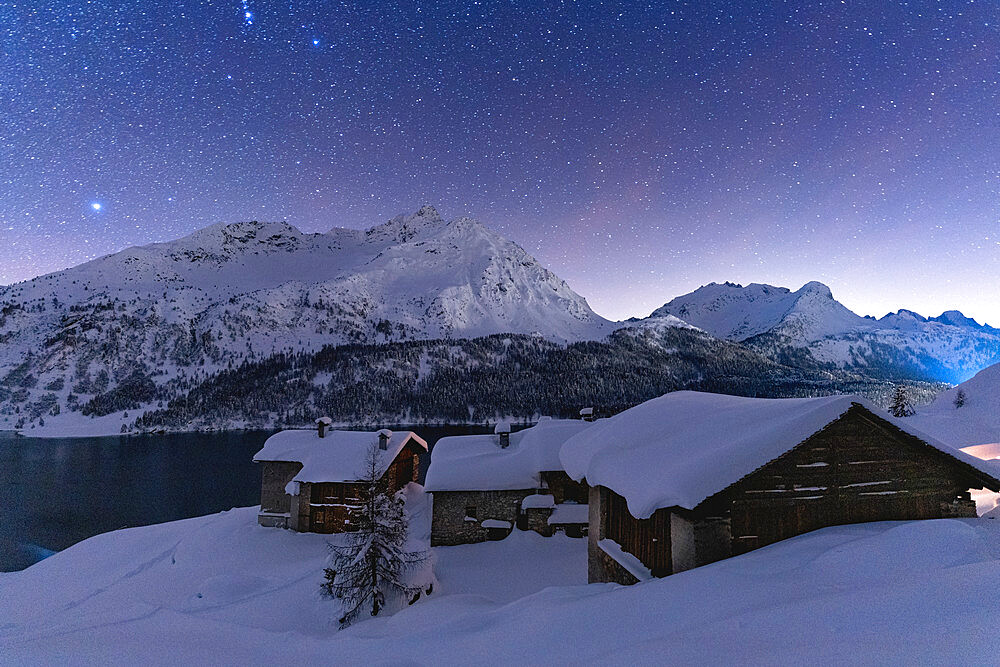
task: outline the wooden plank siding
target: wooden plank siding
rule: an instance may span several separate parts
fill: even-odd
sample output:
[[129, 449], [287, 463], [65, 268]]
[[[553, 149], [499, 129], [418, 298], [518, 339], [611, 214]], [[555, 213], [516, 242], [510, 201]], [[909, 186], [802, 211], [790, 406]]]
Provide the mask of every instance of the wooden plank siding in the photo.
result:
[[607, 509], [605, 513], [605, 523], [602, 533], [603, 538], [614, 540], [625, 551], [637, 557], [651, 572], [655, 576], [665, 576], [672, 572], [671, 551], [670, 512], [666, 509], [657, 510], [649, 519], [635, 519], [628, 510], [626, 499], [608, 488], [607, 493]]
[[[309, 531], [319, 533], [349, 532], [356, 529], [352, 522], [352, 516], [362, 507], [365, 490], [363, 483], [324, 482], [326, 483], [311, 483], [309, 495]], [[403, 448], [384, 473], [382, 479], [390, 491], [394, 493], [410, 483], [416, 481], [419, 468], [419, 456], [423, 449], [411, 442]]]
[[[671, 545], [671, 521], [677, 521], [678, 536], [688, 524], [693, 530], [694, 566], [700, 566], [824, 527], [876, 521], [976, 517], [976, 508], [969, 489], [986, 488], [1000, 492], [1000, 480], [904, 431], [856, 403], [849, 410], [793, 448], [699, 503], [693, 510], [677, 507], [658, 509], [648, 520], [635, 519], [628, 511], [625, 499], [609, 488], [601, 486], [597, 495], [600, 507], [591, 512], [591, 536], [599, 528], [599, 538], [613, 539], [627, 552], [637, 557], [656, 577], [672, 574], [675, 547], [680, 570], [692, 564], [686, 544]], [[590, 581], [621, 580], [603, 564], [595, 538], [588, 548]]]
[[926, 519], [956, 516], [977, 516], [968, 489], [981, 487], [982, 482], [969, 472], [966, 465], [904, 433], [857, 406], [796, 447], [703, 503], [705, 509], [727, 504], [731, 512], [732, 547], [734, 555], [826, 526], [875, 521]]

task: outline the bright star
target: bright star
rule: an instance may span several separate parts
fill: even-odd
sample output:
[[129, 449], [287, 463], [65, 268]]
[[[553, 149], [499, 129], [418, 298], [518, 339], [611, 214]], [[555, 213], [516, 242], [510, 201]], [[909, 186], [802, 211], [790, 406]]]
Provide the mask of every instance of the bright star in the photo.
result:
[[320, 40], [318, 39], [313, 39], [312, 42], [313, 46], [317, 46], [320, 44]]
[[91, 203], [91, 208], [95, 211], [100, 211], [102, 208], [102, 204], [99, 202], [97, 202], [96, 201]]

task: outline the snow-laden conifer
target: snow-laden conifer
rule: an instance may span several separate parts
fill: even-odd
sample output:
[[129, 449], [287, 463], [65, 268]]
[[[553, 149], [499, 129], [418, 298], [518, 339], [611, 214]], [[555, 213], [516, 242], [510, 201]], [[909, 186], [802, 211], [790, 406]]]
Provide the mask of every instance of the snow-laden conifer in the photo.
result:
[[889, 409], [890, 413], [896, 417], [908, 417], [914, 415], [915, 411], [912, 405], [907, 391], [905, 387], [901, 385], [897, 385], [892, 402]]
[[377, 443], [373, 443], [366, 456], [364, 477], [360, 483], [363, 487], [361, 510], [351, 517], [356, 531], [346, 534], [346, 543], [339, 545], [331, 544], [331, 567], [324, 569], [323, 593], [342, 601], [343, 613], [339, 620], [342, 627], [349, 625], [366, 609], [374, 617], [389, 604], [414, 603], [425, 589], [413, 576], [431, 556], [427, 550], [406, 550], [408, 526], [402, 491], [392, 494], [384, 477], [383, 463]]

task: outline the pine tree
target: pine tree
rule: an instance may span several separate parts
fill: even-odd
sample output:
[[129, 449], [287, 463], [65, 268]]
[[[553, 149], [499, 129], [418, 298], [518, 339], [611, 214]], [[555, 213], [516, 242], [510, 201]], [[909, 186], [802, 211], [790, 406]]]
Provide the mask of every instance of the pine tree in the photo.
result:
[[910, 399], [904, 386], [897, 384], [892, 404], [889, 409], [890, 413], [896, 417], [905, 417], [912, 416], [915, 412], [910, 403]]
[[372, 616], [376, 615], [386, 606], [387, 598], [407, 601], [411, 604], [419, 598], [423, 586], [408, 583], [409, 574], [430, 557], [427, 551], [405, 551], [408, 527], [402, 493], [391, 494], [386, 482], [382, 477], [378, 443], [372, 445], [366, 457], [365, 476], [361, 481], [364, 486], [362, 511], [352, 517], [358, 530], [348, 534], [346, 545], [329, 545], [332, 552], [332, 567], [324, 569], [324, 581], [321, 586], [324, 594], [342, 601], [344, 613], [339, 620], [342, 628], [350, 625], [364, 609], [369, 609]]
[[963, 389], [959, 389], [956, 394], [954, 400], [954, 404], [956, 409], [960, 408], [964, 406], [966, 402], [966, 395]]

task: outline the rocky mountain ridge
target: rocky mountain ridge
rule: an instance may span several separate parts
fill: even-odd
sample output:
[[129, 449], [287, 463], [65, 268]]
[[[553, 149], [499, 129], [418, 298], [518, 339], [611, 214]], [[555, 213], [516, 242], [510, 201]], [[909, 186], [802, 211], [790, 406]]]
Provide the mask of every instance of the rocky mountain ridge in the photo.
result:
[[979, 323], [955, 310], [946, 311], [937, 317], [925, 317], [908, 310], [900, 310], [878, 319], [855, 314], [835, 299], [829, 287], [819, 282], [809, 282], [798, 290], [761, 284], [712, 283], [672, 300], [652, 313], [651, 318], [672, 315], [715, 336], [743, 343], [772, 358], [795, 364], [854, 370], [878, 377], [920, 379], [956, 383], [967, 379], [983, 368], [1000, 360], [1000, 330]]

